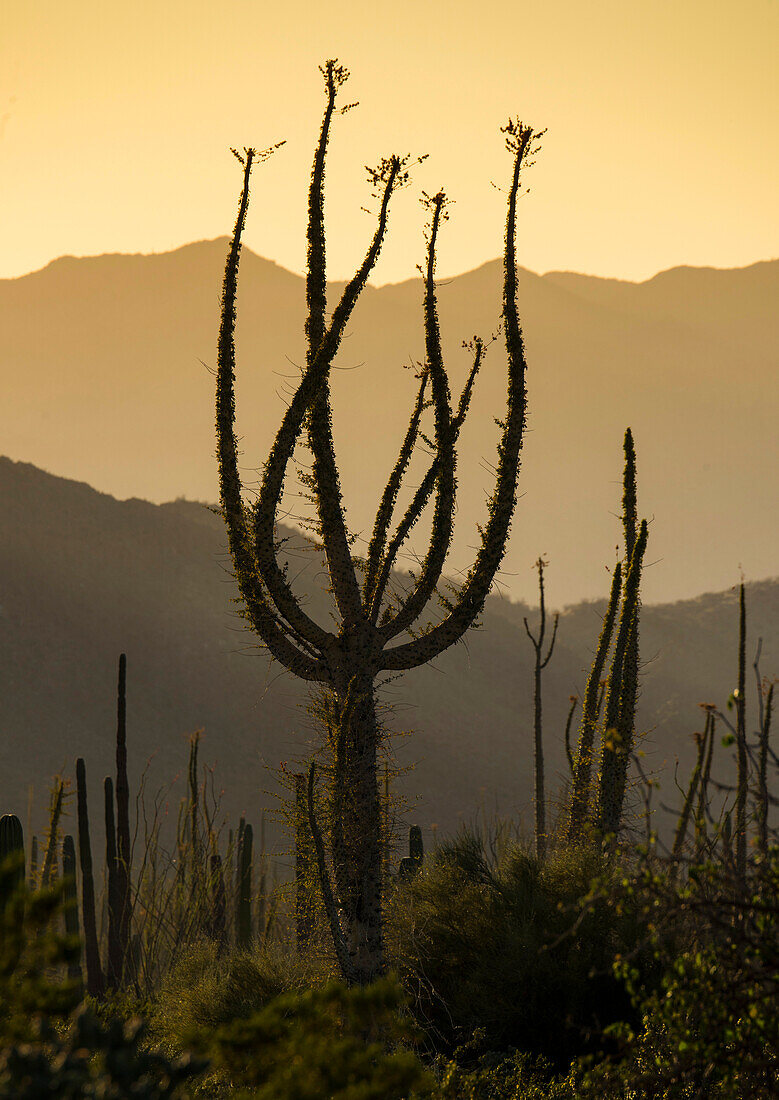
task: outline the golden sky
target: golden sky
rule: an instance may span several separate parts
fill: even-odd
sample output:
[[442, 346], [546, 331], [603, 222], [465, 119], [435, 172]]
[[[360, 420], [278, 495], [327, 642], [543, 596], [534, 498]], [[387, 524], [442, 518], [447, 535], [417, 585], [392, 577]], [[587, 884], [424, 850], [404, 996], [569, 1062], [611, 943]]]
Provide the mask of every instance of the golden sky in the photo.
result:
[[241, 176], [229, 146], [288, 144], [256, 172], [246, 244], [297, 273], [304, 267], [306, 190], [323, 101], [318, 64], [335, 56], [352, 71], [342, 102], [358, 100], [361, 106], [336, 122], [329, 164], [327, 206], [330, 276], [344, 279], [360, 259], [374, 222], [360, 209], [371, 202], [363, 168], [394, 152], [429, 153], [409, 188], [396, 198], [388, 245], [373, 278], [378, 284], [412, 277], [423, 255], [421, 192], [445, 188], [456, 204], [441, 242], [439, 274], [460, 273], [500, 254], [505, 198], [491, 183], [504, 187], [510, 163], [498, 130], [511, 113], [548, 130], [521, 209], [520, 261], [533, 270], [565, 269], [638, 280], [676, 264], [739, 266], [779, 255], [779, 64], [779, 0], [446, 0], [394, 0], [390, 3], [235, 0], [5, 0], [0, 17], [0, 278], [24, 274], [63, 254], [163, 251], [231, 231]]

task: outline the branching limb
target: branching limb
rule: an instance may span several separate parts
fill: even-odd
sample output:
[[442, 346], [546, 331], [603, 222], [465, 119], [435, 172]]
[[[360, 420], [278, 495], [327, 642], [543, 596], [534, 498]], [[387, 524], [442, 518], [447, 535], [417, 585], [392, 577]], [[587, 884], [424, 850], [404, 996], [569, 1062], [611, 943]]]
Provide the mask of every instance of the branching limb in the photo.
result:
[[[326, 556], [335, 599], [344, 623], [354, 624], [362, 618], [362, 597], [351, 555], [343, 511], [340, 483], [334, 452], [328, 376], [326, 372], [308, 413], [308, 438], [313, 457], [312, 479], [319, 520], [319, 528]], [[364, 264], [346, 291], [333, 316], [332, 330], [339, 324], [341, 329], [378, 256], [386, 227], [388, 201], [394, 189], [407, 179], [404, 159], [394, 156], [384, 162], [372, 175], [374, 183], [384, 185], [384, 192], [377, 231]], [[312, 366], [328, 342], [324, 336], [316, 351], [312, 342], [309, 346], [309, 362]], [[335, 353], [335, 347], [329, 357], [330, 364]], [[310, 236], [310, 246], [317, 242]]]
[[623, 673], [627, 648], [632, 635], [638, 606], [641, 569], [648, 538], [647, 520], [642, 520], [640, 530], [629, 565], [625, 585], [625, 592], [606, 699], [601, 767], [598, 801], [598, 829], [604, 835], [616, 835], [619, 827], [624, 796], [626, 771], [632, 747], [627, 741], [627, 732], [620, 720], [620, 711], [626, 688], [632, 690], [632, 685], [626, 685]]
[[321, 663], [298, 649], [278, 622], [267, 602], [266, 593], [260, 580], [241, 494], [241, 482], [238, 470], [234, 391], [235, 371], [235, 333], [237, 282], [242, 236], [249, 200], [249, 187], [251, 171], [256, 154], [254, 149], [246, 149], [244, 157], [238, 157], [244, 167], [244, 177], [237, 218], [226, 264], [223, 286], [218, 348], [216, 421], [220, 492], [220, 500], [228, 531], [229, 546], [241, 595], [253, 626], [273, 656], [295, 674], [306, 680], [314, 681], [324, 679], [325, 669]]
[[308, 783], [308, 817], [316, 853], [320, 884], [337, 958], [344, 978], [349, 985], [357, 984], [357, 973], [353, 965], [342, 929], [339, 921], [327, 866], [322, 835], [315, 813], [314, 796], [315, 763], [313, 760], [309, 768]]
[[[439, 458], [436, 454], [395, 533], [386, 551], [372, 596], [369, 618], [373, 624], [378, 621], [382, 600], [400, 548], [405, 541], [421, 515], [435, 487], [439, 466]], [[476, 337], [474, 361], [460, 399], [457, 413], [452, 422], [452, 445], [456, 446], [459, 433], [467, 415], [475, 381], [483, 356], [484, 349], [481, 341]], [[395, 633], [391, 619], [382, 629], [382, 637], [386, 643]]]
[[567, 761], [572, 777], [574, 772], [574, 760], [571, 745], [570, 733], [574, 713], [579, 700], [578, 695], [569, 696], [570, 706], [566, 721], [564, 736], [564, 743]]
[[[327, 560], [334, 596], [340, 613], [345, 622], [356, 623], [361, 617], [362, 606], [360, 589], [351, 556], [343, 511], [339, 477], [334, 452], [328, 374], [324, 374], [308, 412], [308, 440], [314, 458], [312, 473], [315, 499], [320, 523], [319, 528]], [[308, 342], [307, 363], [311, 369], [325, 340], [326, 276], [323, 195], [325, 154], [336, 93], [348, 76], [348, 72], [329, 60], [323, 70], [327, 88], [327, 105], [314, 162], [309, 199], [307, 289], [308, 317], [305, 325]], [[371, 173], [374, 184], [384, 183], [385, 195], [392, 192], [403, 166], [399, 157], [392, 157]], [[370, 267], [378, 255], [378, 248]]]
[[[377, 227], [361, 267], [346, 287], [312, 362], [307, 367], [284, 417], [265, 466], [259, 497], [254, 507], [254, 536], [257, 559], [262, 576], [279, 611], [314, 645], [325, 648], [329, 645], [332, 636], [312, 621], [300, 608], [284, 573], [276, 559], [275, 536], [276, 517], [282, 494], [285, 475], [308, 411], [325, 383], [351, 313], [377, 259], [386, 230], [391, 195], [404, 175], [403, 163], [396, 157], [395, 162], [385, 181]], [[343, 529], [343, 517], [338, 504], [337, 509]], [[315, 495], [319, 498], [319, 490], [315, 485]]]
[[570, 842], [579, 836], [588, 813], [594, 741], [599, 711], [599, 699], [601, 679], [612, 636], [618, 608], [621, 588], [622, 566], [618, 561], [615, 566], [607, 610], [603, 623], [595, 658], [586, 685], [579, 733], [578, 748], [574, 770], [567, 838]]
[[509, 194], [504, 253], [504, 284], [503, 325], [508, 361], [507, 414], [498, 451], [496, 486], [489, 504], [489, 519], [483, 530], [480, 549], [456, 604], [445, 620], [431, 630], [410, 642], [384, 652], [381, 668], [395, 670], [407, 669], [428, 662], [460, 639], [481, 611], [504, 554], [515, 506], [519, 464], [526, 414], [526, 365], [523, 339], [517, 310], [516, 211], [521, 169], [530, 154], [534, 130], [518, 121], [510, 121], [503, 131], [507, 136], [507, 147], [514, 155], [514, 166]]
[[367, 571], [363, 587], [364, 599], [369, 605], [385, 548], [389, 526], [402, 482], [403, 477], [409, 465], [418, 436], [421, 417], [425, 407], [425, 396], [429, 374], [425, 368], [421, 373], [419, 390], [408, 428], [395, 465], [385, 487], [377, 514], [367, 556]]
[[437, 460], [436, 496], [429, 548], [416, 585], [405, 601], [399, 613], [382, 631], [384, 640], [401, 633], [418, 617], [432, 595], [440, 578], [451, 541], [454, 521], [456, 452], [452, 423], [450, 390], [442, 353], [435, 286], [436, 244], [441, 221], [445, 217], [446, 197], [442, 191], [431, 198], [425, 195], [425, 203], [433, 212], [429, 237], [424, 300], [426, 363], [430, 376], [435, 418], [435, 451]]

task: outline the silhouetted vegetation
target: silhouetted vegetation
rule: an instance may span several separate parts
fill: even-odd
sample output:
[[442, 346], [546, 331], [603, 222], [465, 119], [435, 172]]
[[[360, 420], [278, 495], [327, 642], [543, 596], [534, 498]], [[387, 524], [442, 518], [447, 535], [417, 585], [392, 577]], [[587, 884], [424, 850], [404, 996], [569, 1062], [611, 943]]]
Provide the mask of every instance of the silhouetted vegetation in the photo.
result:
[[[691, 773], [677, 782], [680, 806], [653, 808], [658, 779], [644, 768], [637, 736], [640, 586], [649, 525], [638, 520], [635, 445], [630, 429], [625, 433], [622, 514], [624, 553], [615, 566], [582, 704], [578, 743], [571, 746], [572, 698], [564, 734], [544, 729], [540, 677], [558, 637], [559, 617], [545, 648], [544, 560], [539, 557], [540, 621], [536, 635], [524, 621], [535, 651], [533, 727], [536, 803], [531, 844], [520, 819], [495, 817], [425, 847], [419, 824], [399, 838], [390, 765], [385, 763], [382, 795], [378, 751], [386, 733], [377, 711], [376, 676], [422, 665], [458, 641], [480, 613], [503, 553], [513, 511], [525, 413], [524, 354], [516, 309], [515, 202], [533, 131], [517, 122], [503, 129], [514, 161], [506, 234], [504, 320], [509, 368], [509, 399], [490, 514], [472, 572], [453, 594], [439, 592], [453, 522], [457, 439], [484, 349], [480, 340], [458, 409], [453, 414], [438, 332], [434, 276], [436, 239], [447, 206], [442, 192], [426, 201], [430, 211], [424, 309], [427, 356], [405, 441], [381, 502], [367, 557], [353, 556], [341, 504], [330, 430], [328, 372], [352, 307], [379, 252], [391, 193], [407, 179], [407, 160], [393, 156], [370, 174], [381, 204], [379, 226], [364, 263], [327, 322], [322, 209], [325, 150], [344, 70], [331, 61], [324, 66], [327, 105], [315, 158], [310, 196], [308, 360], [267, 464], [257, 506], [242, 501], [233, 420], [234, 322], [238, 263], [254, 150], [243, 151], [244, 184], [224, 282], [217, 409], [223, 506], [238, 583], [250, 623], [279, 663], [321, 689], [310, 707], [322, 741], [301, 772], [281, 767], [292, 876], [281, 881], [265, 845], [266, 808], [257, 803], [232, 827], [222, 808], [212, 769], [200, 764], [200, 733], [190, 736], [185, 792], [171, 836], [162, 831], [164, 793], [131, 788], [127, 657], [118, 657], [115, 772], [103, 782], [104, 861], [93, 848], [85, 757], [75, 760], [77, 839], [65, 831], [71, 793], [68, 775], [54, 777], [45, 838], [26, 837], [18, 815], [0, 816], [0, 1097], [252, 1097], [264, 1100], [547, 1100], [669, 1098], [728, 1100], [774, 1097], [779, 1067], [779, 847], [775, 824], [777, 756], [771, 745], [774, 685], [760, 673], [761, 644], [754, 661], [756, 708], [747, 707], [747, 597], [743, 581], [733, 625], [735, 687], [724, 708], [704, 702]], [[317, 625], [290, 587], [275, 524], [286, 469], [304, 432], [315, 463], [309, 481], [339, 623], [337, 634]], [[435, 504], [429, 553], [409, 590], [394, 592], [391, 572], [397, 550], [429, 500]], [[392, 513], [430, 404], [436, 421], [427, 470], [393, 536]], [[553, 792], [543, 755], [555, 737], [564, 742], [570, 772]], [[414, 628], [429, 599], [438, 593], [446, 613], [438, 624]], [[657, 825], [668, 814], [668, 848]]]

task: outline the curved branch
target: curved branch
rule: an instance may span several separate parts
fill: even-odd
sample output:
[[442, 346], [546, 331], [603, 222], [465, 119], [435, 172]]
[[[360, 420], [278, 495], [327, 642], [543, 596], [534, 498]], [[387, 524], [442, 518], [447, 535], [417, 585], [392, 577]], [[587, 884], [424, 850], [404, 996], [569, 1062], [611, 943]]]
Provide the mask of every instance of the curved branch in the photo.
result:
[[375, 521], [367, 556], [367, 569], [363, 589], [363, 596], [366, 603], [370, 603], [386, 546], [387, 533], [404, 475], [409, 465], [418, 436], [421, 417], [425, 407], [424, 397], [429, 376], [427, 370], [423, 370], [415, 404], [406, 434], [398, 458], [385, 487]]
[[424, 200], [433, 212], [428, 248], [424, 301], [426, 357], [430, 377], [435, 416], [435, 440], [437, 464], [436, 497], [429, 548], [418, 581], [397, 615], [382, 630], [384, 640], [401, 632], [414, 621], [424, 608], [438, 583], [451, 542], [454, 520], [456, 455], [450, 407], [450, 390], [442, 354], [435, 285], [436, 244], [441, 220], [445, 215], [446, 198], [443, 190], [434, 196]]
[[525, 360], [523, 339], [517, 311], [516, 220], [516, 204], [519, 191], [520, 172], [535, 135], [531, 127], [511, 120], [503, 132], [507, 134], [507, 147], [515, 156], [511, 186], [509, 192], [504, 255], [504, 298], [503, 307], [504, 333], [508, 362], [508, 381], [507, 414], [499, 447], [496, 484], [489, 506], [489, 519], [483, 531], [481, 545], [475, 562], [453, 609], [439, 625], [412, 641], [385, 651], [380, 667], [389, 670], [403, 670], [428, 662], [460, 639], [481, 611], [504, 554], [515, 506], [520, 452], [523, 440], [526, 412]]
[[315, 355], [303, 374], [301, 381], [285, 414], [265, 465], [259, 496], [254, 508], [254, 532], [255, 550], [262, 577], [275, 603], [284, 614], [292, 613], [292, 604], [297, 608], [295, 623], [305, 636], [321, 646], [330, 644], [333, 636], [317, 625], [299, 608], [283, 571], [278, 565], [275, 549], [275, 524], [287, 468], [292, 457], [308, 411], [327, 378], [351, 313], [377, 259], [386, 231], [390, 198], [402, 175], [403, 165], [399, 158], [393, 158], [394, 165], [385, 182], [377, 228], [362, 264], [346, 287]]
[[619, 603], [622, 581], [622, 564], [617, 561], [613, 574], [609, 600], [603, 621], [595, 658], [587, 680], [580, 724], [576, 761], [573, 769], [569, 819], [567, 825], [567, 838], [569, 842], [578, 839], [588, 812], [594, 741], [599, 712], [599, 692], [602, 674], [610, 646]]
[[[322, 540], [336, 604], [345, 623], [354, 624], [361, 620], [363, 613], [361, 593], [350, 551], [343, 510], [340, 483], [333, 444], [328, 372], [325, 372], [310, 409], [308, 419], [308, 441], [314, 458], [312, 477]], [[344, 324], [378, 257], [386, 228], [388, 202], [392, 192], [406, 177], [404, 159], [394, 156], [383, 162], [377, 171], [372, 173], [374, 183], [384, 183], [384, 189], [378, 227], [371, 246], [361, 269], [346, 289], [333, 317], [332, 327]], [[309, 364], [313, 365], [328, 341], [326, 335], [317, 349], [309, 343]], [[316, 244], [316, 235], [310, 235], [310, 246]], [[328, 370], [335, 353], [334, 348], [328, 362]], [[321, 262], [324, 271], [324, 255], [322, 251]], [[314, 262], [310, 255], [309, 264]]]
[[315, 816], [314, 796], [315, 761], [311, 762], [308, 775], [307, 796], [308, 816], [317, 859], [318, 872], [325, 908], [338, 961], [343, 977], [349, 985], [357, 984], [357, 973], [350, 956], [342, 928], [339, 922], [330, 877], [328, 872], [322, 834]]
[[[372, 597], [369, 620], [376, 624], [380, 612], [381, 604], [391, 572], [401, 546], [418, 520], [434, 489], [438, 471], [439, 459], [437, 454], [427, 471], [391, 541], [385, 555]], [[459, 433], [467, 415], [476, 376], [480, 367], [483, 354], [483, 343], [476, 337], [476, 352], [473, 365], [460, 398], [457, 413], [452, 422], [452, 445], [456, 446]], [[390, 624], [386, 624], [385, 642], [397, 632], [390, 633]]]
[[325, 679], [325, 668], [320, 662], [303, 653], [293, 644], [269, 607], [264, 589], [259, 578], [241, 494], [242, 487], [238, 470], [234, 391], [235, 369], [235, 308], [242, 233], [248, 208], [250, 175], [256, 151], [248, 148], [244, 157], [238, 157], [244, 167], [244, 176], [237, 218], [226, 264], [223, 284], [217, 362], [216, 425], [221, 507], [228, 533], [228, 541], [239, 589], [250, 621], [273, 657], [295, 674], [306, 680], [316, 681]]
[[598, 830], [601, 834], [616, 836], [620, 826], [628, 762], [632, 746], [634, 711], [626, 709], [623, 702], [627, 691], [634, 700], [636, 695], [635, 675], [638, 670], [626, 664], [626, 653], [637, 622], [641, 569], [648, 538], [647, 520], [642, 520], [626, 575], [624, 597], [607, 692], [603, 730], [603, 741], [598, 793]]

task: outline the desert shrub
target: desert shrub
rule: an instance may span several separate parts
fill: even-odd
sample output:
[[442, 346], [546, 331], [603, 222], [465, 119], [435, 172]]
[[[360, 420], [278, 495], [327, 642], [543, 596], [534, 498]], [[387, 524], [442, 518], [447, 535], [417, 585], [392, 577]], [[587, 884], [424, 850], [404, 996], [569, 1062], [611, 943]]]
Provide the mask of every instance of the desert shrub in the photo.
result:
[[598, 850], [585, 846], [554, 851], [543, 863], [511, 843], [501, 855], [489, 854], [480, 835], [463, 830], [457, 838], [440, 846], [423, 871], [407, 886], [399, 886], [389, 904], [399, 973], [411, 995], [415, 1014], [438, 1050], [449, 1054], [478, 1028], [484, 1034], [482, 1052], [515, 1050], [549, 1059], [556, 1067], [567, 1067], [574, 1057], [598, 1048], [602, 1027], [632, 1017], [632, 1006], [623, 980], [612, 972], [615, 955], [634, 949], [640, 933], [627, 906], [618, 914], [605, 897], [581, 913], [580, 902], [589, 894], [593, 880], [606, 873]]
[[6, 889], [10, 878], [17, 878], [13, 857], [0, 868], [0, 988], [0, 1100], [31, 1100], [45, 1097], [70, 1098], [92, 1097], [116, 1100], [130, 1095], [155, 1100], [180, 1096], [182, 1085], [206, 1066], [187, 1057], [171, 1060], [144, 1047], [144, 1026], [141, 1020], [100, 1019], [91, 1006], [80, 1005], [81, 983], [67, 977], [67, 967], [79, 956], [78, 938], [63, 936], [57, 930], [62, 920], [64, 883], [33, 893], [22, 883], [12, 891]]
[[392, 979], [383, 979], [368, 986], [348, 988], [334, 981], [320, 988], [285, 994], [276, 998], [249, 1017], [236, 1019], [213, 1030], [201, 1028], [187, 1037], [194, 1048], [206, 1053], [233, 1091], [228, 1095], [263, 1100], [410, 1100], [430, 1094], [434, 1080], [408, 1045], [415, 1037], [401, 987]]
[[[709, 1097], [715, 1100], [774, 1098], [779, 1069], [779, 850], [775, 845], [765, 859], [751, 866], [745, 883], [726, 865], [712, 863], [691, 868], [681, 883], [667, 867], [648, 869], [623, 888], [651, 914], [650, 942], [664, 972], [658, 989], [646, 991], [629, 960], [618, 961], [617, 968], [630, 988], [639, 1016], [639, 1024], [615, 1029], [623, 1044], [621, 1055], [592, 1068], [582, 1086], [582, 1096], [623, 1098], [642, 1097]], [[670, 942], [681, 944], [678, 954], [669, 953]], [[664, 933], [669, 923], [675, 929], [673, 940]]]
[[247, 1018], [281, 995], [301, 991], [313, 984], [320, 984], [329, 976], [316, 972], [314, 963], [299, 957], [292, 947], [281, 944], [272, 944], [222, 954], [212, 941], [201, 940], [186, 951], [164, 980], [151, 1010], [152, 1027], [155, 1035], [174, 1047], [180, 1047], [183, 1036], [195, 1029], [213, 1029], [237, 1019]]
[[21, 856], [12, 855], [0, 865], [0, 995], [0, 1046], [4, 1047], [35, 1040], [40, 1019], [63, 1022], [82, 999], [80, 982], [66, 978], [65, 968], [77, 958], [80, 950], [78, 940], [60, 934], [59, 929], [63, 907], [63, 883], [32, 893], [18, 875]]
[[542, 1058], [534, 1059], [529, 1055], [518, 1051], [480, 1054], [474, 1063], [469, 1055], [471, 1050], [483, 1047], [484, 1036], [478, 1031], [470, 1042], [456, 1052], [454, 1059], [447, 1062], [440, 1058], [436, 1067], [438, 1078], [433, 1100], [578, 1100], [574, 1075], [568, 1075], [564, 1078], [556, 1076], [552, 1066]]
[[64, 1030], [56, 1030], [43, 1018], [38, 1019], [35, 1040], [24, 1044], [13, 1044], [0, 1051], [0, 1100], [39, 1100], [44, 1097], [72, 1100], [92, 1097], [102, 1100], [122, 1100], [128, 1096], [156, 1100], [182, 1096], [182, 1086], [205, 1068], [205, 1064], [186, 1056], [173, 1060], [145, 1048], [144, 1041], [146, 1027], [140, 1019], [125, 1021], [115, 1019], [104, 1025], [88, 1007], [78, 1012]]

